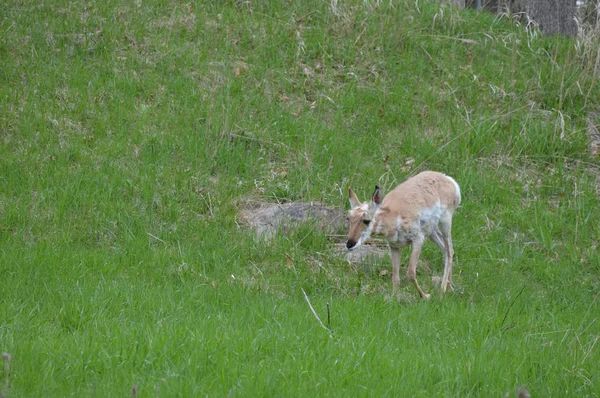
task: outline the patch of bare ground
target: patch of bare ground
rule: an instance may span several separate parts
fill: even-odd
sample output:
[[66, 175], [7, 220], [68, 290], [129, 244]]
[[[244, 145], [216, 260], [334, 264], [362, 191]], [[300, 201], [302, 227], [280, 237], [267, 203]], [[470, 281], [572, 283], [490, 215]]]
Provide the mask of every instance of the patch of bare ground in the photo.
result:
[[243, 224], [253, 229], [258, 236], [270, 238], [279, 231], [286, 233], [303, 224], [310, 223], [316, 228], [323, 230], [329, 234], [333, 234], [345, 227], [345, 212], [335, 208], [327, 206], [319, 202], [292, 202], [283, 204], [262, 202], [253, 200], [249, 200], [244, 203], [239, 214], [239, 221]]

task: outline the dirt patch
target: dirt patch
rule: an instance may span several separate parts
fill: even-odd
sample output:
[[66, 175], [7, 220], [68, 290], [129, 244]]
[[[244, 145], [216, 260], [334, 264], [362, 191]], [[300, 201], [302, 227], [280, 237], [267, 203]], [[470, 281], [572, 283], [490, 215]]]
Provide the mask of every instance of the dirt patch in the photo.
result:
[[345, 229], [346, 220], [345, 211], [327, 206], [319, 202], [294, 202], [282, 204], [267, 203], [255, 201], [251, 201], [246, 203], [241, 211], [239, 220], [244, 224], [254, 229], [257, 235], [270, 238], [278, 231], [286, 233], [298, 226], [307, 223], [311, 223], [316, 228], [322, 229], [329, 234], [339, 233]]

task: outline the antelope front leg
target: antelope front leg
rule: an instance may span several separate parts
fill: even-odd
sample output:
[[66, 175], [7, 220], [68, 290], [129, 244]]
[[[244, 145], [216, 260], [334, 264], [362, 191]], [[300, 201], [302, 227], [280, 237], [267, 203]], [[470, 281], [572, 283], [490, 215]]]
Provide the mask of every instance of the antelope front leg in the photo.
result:
[[396, 297], [399, 289], [399, 283], [400, 281], [399, 272], [401, 256], [400, 249], [396, 247], [396, 248], [390, 246], [390, 252], [392, 263], [392, 270], [393, 292], [393, 296]]
[[415, 286], [418, 291], [421, 298], [426, 299], [430, 299], [430, 295], [423, 292], [417, 281], [416, 276], [416, 269], [419, 258], [424, 240], [424, 236], [422, 236], [412, 241], [412, 249], [410, 261], [408, 269], [408, 276], [411, 281]]

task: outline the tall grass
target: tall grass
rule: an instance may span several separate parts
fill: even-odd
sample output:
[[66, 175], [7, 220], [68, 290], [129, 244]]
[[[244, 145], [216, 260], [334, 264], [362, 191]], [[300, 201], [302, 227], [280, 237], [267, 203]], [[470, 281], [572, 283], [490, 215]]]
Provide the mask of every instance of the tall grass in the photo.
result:
[[[587, 154], [585, 131], [588, 113], [598, 109], [599, 87], [569, 39], [534, 37], [506, 20], [425, 1], [373, 2], [157, 2], [9, 1], [0, 5], [0, 132], [0, 350], [11, 354], [8, 396], [125, 395], [135, 387], [141, 396], [248, 395], [499, 396], [524, 386], [535, 396], [597, 396], [599, 392], [598, 315], [599, 259], [598, 250], [598, 163]], [[351, 265], [334, 253], [330, 236], [309, 225], [264, 241], [238, 222], [239, 207], [248, 197], [267, 201], [318, 200], [344, 209], [348, 185], [364, 198], [378, 182], [386, 192], [409, 175], [431, 168], [452, 175], [461, 185], [464, 201], [454, 220], [456, 292], [439, 301], [420, 302], [405, 279], [402, 302], [390, 298], [389, 258], [376, 264]], [[427, 291], [436, 289], [429, 280], [441, 272], [442, 255], [434, 245], [425, 245], [419, 279]], [[323, 321], [329, 304], [331, 335], [318, 324], [308, 306], [303, 291]]]

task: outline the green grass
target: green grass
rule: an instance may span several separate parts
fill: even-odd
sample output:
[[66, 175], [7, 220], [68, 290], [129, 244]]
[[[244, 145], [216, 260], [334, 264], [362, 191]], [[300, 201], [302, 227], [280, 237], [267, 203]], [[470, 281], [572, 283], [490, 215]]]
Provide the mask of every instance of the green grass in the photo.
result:
[[[355, 0], [337, 3], [322, 1], [94, 2], [8, 1], [0, 5], [0, 260], [0, 350], [11, 354], [8, 397], [51, 396], [127, 396], [137, 384], [140, 396], [501, 396], [523, 385], [535, 396], [600, 396], [599, 312], [600, 263], [598, 230], [600, 178], [597, 160], [588, 158], [585, 131], [587, 116], [599, 108], [600, 88], [578, 60], [572, 39], [535, 37], [504, 19], [423, 1], [380, 2]], [[238, 209], [247, 197], [270, 201], [317, 200], [345, 209], [349, 185], [364, 199], [376, 182], [387, 192], [407, 176], [428, 168], [451, 174], [461, 185], [464, 200], [454, 219], [456, 293], [422, 303], [406, 278], [402, 280], [404, 303], [391, 300], [390, 258], [373, 265], [351, 265], [335, 255], [329, 237], [309, 225], [266, 243], [238, 224]], [[433, 244], [427, 244], [421, 259], [439, 276], [443, 257]], [[331, 337], [310, 313], [302, 289], [326, 324], [329, 302]], [[436, 292], [424, 266], [418, 277], [426, 291]]]

